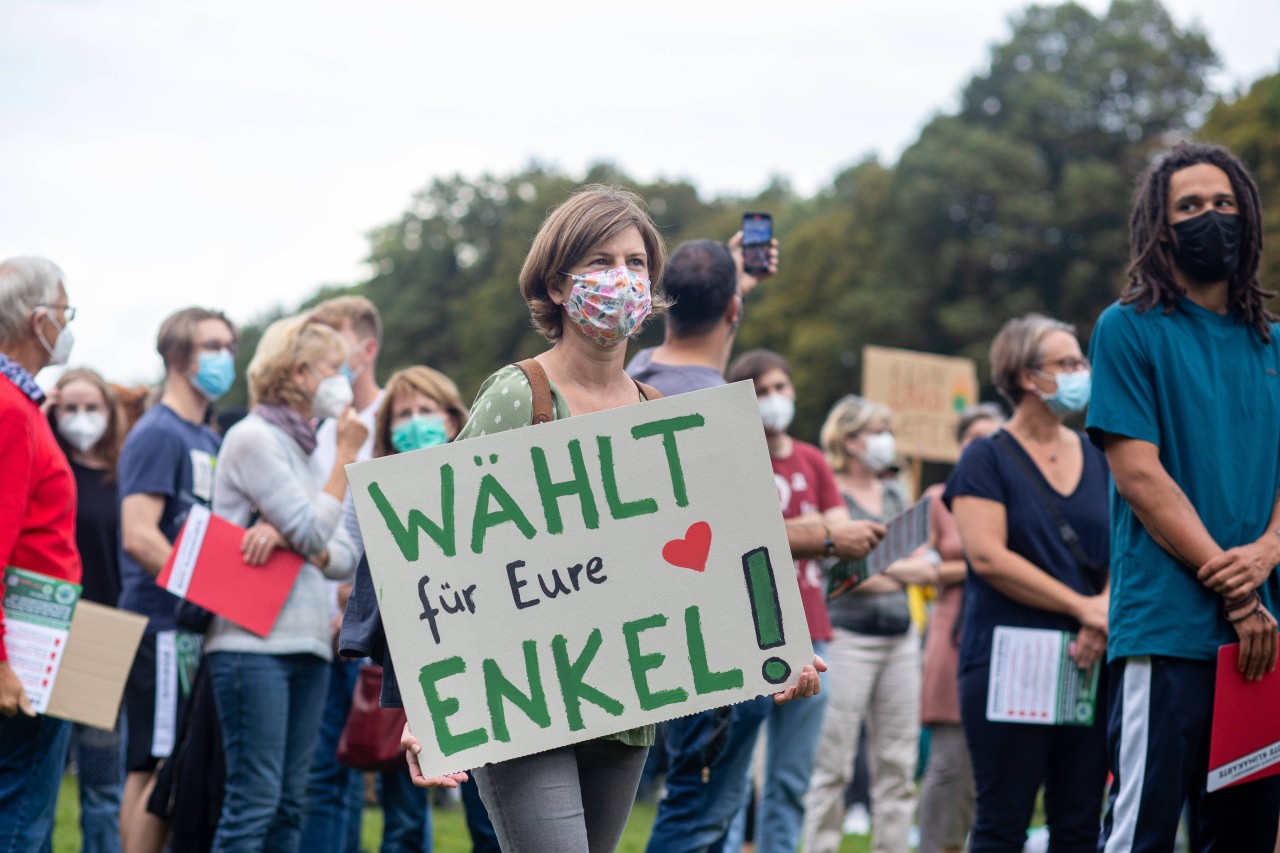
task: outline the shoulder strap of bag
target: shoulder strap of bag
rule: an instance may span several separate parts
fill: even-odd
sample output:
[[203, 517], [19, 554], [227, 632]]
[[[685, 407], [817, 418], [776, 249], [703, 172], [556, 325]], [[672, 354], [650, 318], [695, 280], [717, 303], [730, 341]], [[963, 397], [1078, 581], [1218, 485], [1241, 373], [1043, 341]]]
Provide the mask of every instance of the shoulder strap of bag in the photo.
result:
[[1103, 567], [1091, 560], [1085, 552], [1077, 533], [1061, 513], [1056, 503], [1042, 480], [1014, 446], [1012, 437], [1004, 430], [998, 430], [992, 438], [1004, 448], [1008, 456], [1013, 459], [1036, 491], [1042, 503], [1050, 512], [1062, 540], [1067, 546], [1078, 565], [1099, 590], [1104, 583]]
[[662, 398], [664, 395], [658, 390], [652, 386], [633, 379], [641, 394], [646, 401], [650, 401]]
[[546, 423], [553, 420], [552, 396], [549, 381], [543, 368], [533, 357], [514, 364], [527, 377], [532, 393], [531, 425], [536, 425]]
[[[527, 377], [532, 393], [531, 425], [535, 425], [553, 421], [552, 397], [549, 380], [543, 368], [535, 358], [529, 358], [514, 364]], [[662, 398], [663, 394], [655, 388], [633, 379], [639, 391], [646, 401]]]

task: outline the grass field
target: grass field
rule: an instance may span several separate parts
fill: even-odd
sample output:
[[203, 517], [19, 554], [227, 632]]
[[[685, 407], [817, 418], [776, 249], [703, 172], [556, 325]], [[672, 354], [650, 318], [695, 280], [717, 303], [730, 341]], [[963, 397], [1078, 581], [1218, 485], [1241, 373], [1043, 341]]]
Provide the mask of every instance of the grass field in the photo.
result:
[[[58, 807], [53, 843], [53, 853], [79, 853], [81, 840], [78, 799], [74, 776], [64, 776]], [[462, 808], [458, 806], [454, 808], [438, 808], [433, 811], [435, 853], [469, 853], [471, 848], [463, 817]], [[617, 853], [643, 853], [655, 812], [654, 807], [641, 803], [635, 806]], [[362, 850], [372, 853], [378, 850], [382, 824], [381, 809], [367, 808], [362, 828]], [[869, 848], [869, 840], [864, 837], [846, 837], [839, 853], [865, 853]]]

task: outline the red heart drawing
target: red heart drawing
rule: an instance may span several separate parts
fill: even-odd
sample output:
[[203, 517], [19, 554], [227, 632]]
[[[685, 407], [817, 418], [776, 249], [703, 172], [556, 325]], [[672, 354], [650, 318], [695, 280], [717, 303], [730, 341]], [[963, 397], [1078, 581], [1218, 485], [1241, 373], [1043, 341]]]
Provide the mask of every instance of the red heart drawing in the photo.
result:
[[693, 523], [687, 530], [684, 538], [671, 540], [665, 544], [662, 550], [663, 558], [672, 565], [700, 572], [704, 572], [709, 553], [712, 535], [710, 525], [704, 521]]

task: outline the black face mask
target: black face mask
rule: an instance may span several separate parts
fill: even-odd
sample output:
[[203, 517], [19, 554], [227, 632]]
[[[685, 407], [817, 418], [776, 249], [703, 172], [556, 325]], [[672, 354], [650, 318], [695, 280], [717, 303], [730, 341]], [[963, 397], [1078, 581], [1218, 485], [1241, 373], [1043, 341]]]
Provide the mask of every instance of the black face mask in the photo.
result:
[[1212, 209], [1191, 219], [1174, 224], [1173, 229], [1176, 239], [1174, 251], [1174, 261], [1179, 268], [1195, 281], [1206, 284], [1226, 281], [1237, 270], [1240, 253], [1240, 227], [1238, 215], [1225, 214]]

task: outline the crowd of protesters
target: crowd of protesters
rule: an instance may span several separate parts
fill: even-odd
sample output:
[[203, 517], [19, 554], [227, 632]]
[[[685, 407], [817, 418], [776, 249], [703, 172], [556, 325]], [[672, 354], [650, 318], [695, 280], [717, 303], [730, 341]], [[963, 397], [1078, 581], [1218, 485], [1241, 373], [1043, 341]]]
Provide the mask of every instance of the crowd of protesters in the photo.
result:
[[[1172, 851], [1180, 828], [1190, 849], [1273, 853], [1280, 816], [1280, 775], [1208, 793], [1206, 782], [1218, 647], [1238, 641], [1237, 669], [1249, 683], [1275, 675], [1280, 577], [1280, 341], [1257, 274], [1262, 248], [1262, 206], [1254, 180], [1229, 151], [1181, 142], [1146, 171], [1135, 192], [1127, 285], [1096, 323], [1088, 352], [1071, 324], [1035, 313], [1007, 320], [990, 344], [991, 382], [1009, 408], [986, 403], [957, 414], [958, 465], [930, 490], [931, 542], [876, 575], [845, 585], [913, 498], [899, 480], [891, 409], [851, 394], [834, 404], [814, 445], [791, 433], [797, 392], [786, 356], [758, 348], [731, 358], [749, 294], [779, 268], [775, 240], [763, 274], [744, 271], [741, 238], [684, 242], [670, 254], [639, 197], [614, 187], [586, 187], [551, 212], [534, 239], [514, 292], [551, 348], [516, 365], [496, 365], [469, 409], [452, 379], [425, 365], [401, 367], [379, 386], [382, 319], [367, 298], [343, 295], [268, 326], [247, 365], [248, 411], [214, 411], [236, 380], [237, 329], [222, 312], [192, 306], [172, 313], [156, 333], [164, 383], [143, 396], [111, 384], [90, 367], [67, 368], [43, 391], [35, 375], [70, 359], [74, 311], [62, 270], [46, 259], [23, 257], [0, 262], [0, 563], [81, 584], [83, 598], [148, 617], [114, 732], [35, 714], [0, 642], [0, 851], [48, 851], [63, 771], [76, 768], [84, 851], [358, 851], [367, 796], [383, 807], [382, 851], [431, 851], [433, 789], [458, 789], [474, 851], [596, 853], [617, 847], [644, 779], [661, 778], [650, 853], [838, 851], [859, 759], [868, 767], [872, 851], [1023, 851], [1041, 790], [1050, 851]], [[346, 478], [347, 464], [740, 381], [753, 383], [815, 658], [783, 692], [448, 776], [424, 777], [416, 756], [429, 746], [403, 723], [403, 757], [370, 769], [342, 754], [355, 698], [368, 687], [401, 722], [400, 695]], [[261, 637], [173, 596], [156, 581], [193, 506], [243, 527], [242, 560], [259, 566], [283, 549], [304, 562], [270, 634]], [[1069, 632], [1069, 663], [1097, 680], [1094, 712], [1074, 724], [1030, 725], [991, 718], [993, 639], [1003, 627]], [[654, 316], [666, 324], [662, 344], [628, 355], [627, 342]], [[926, 622], [911, 604], [922, 588], [933, 598]]]

